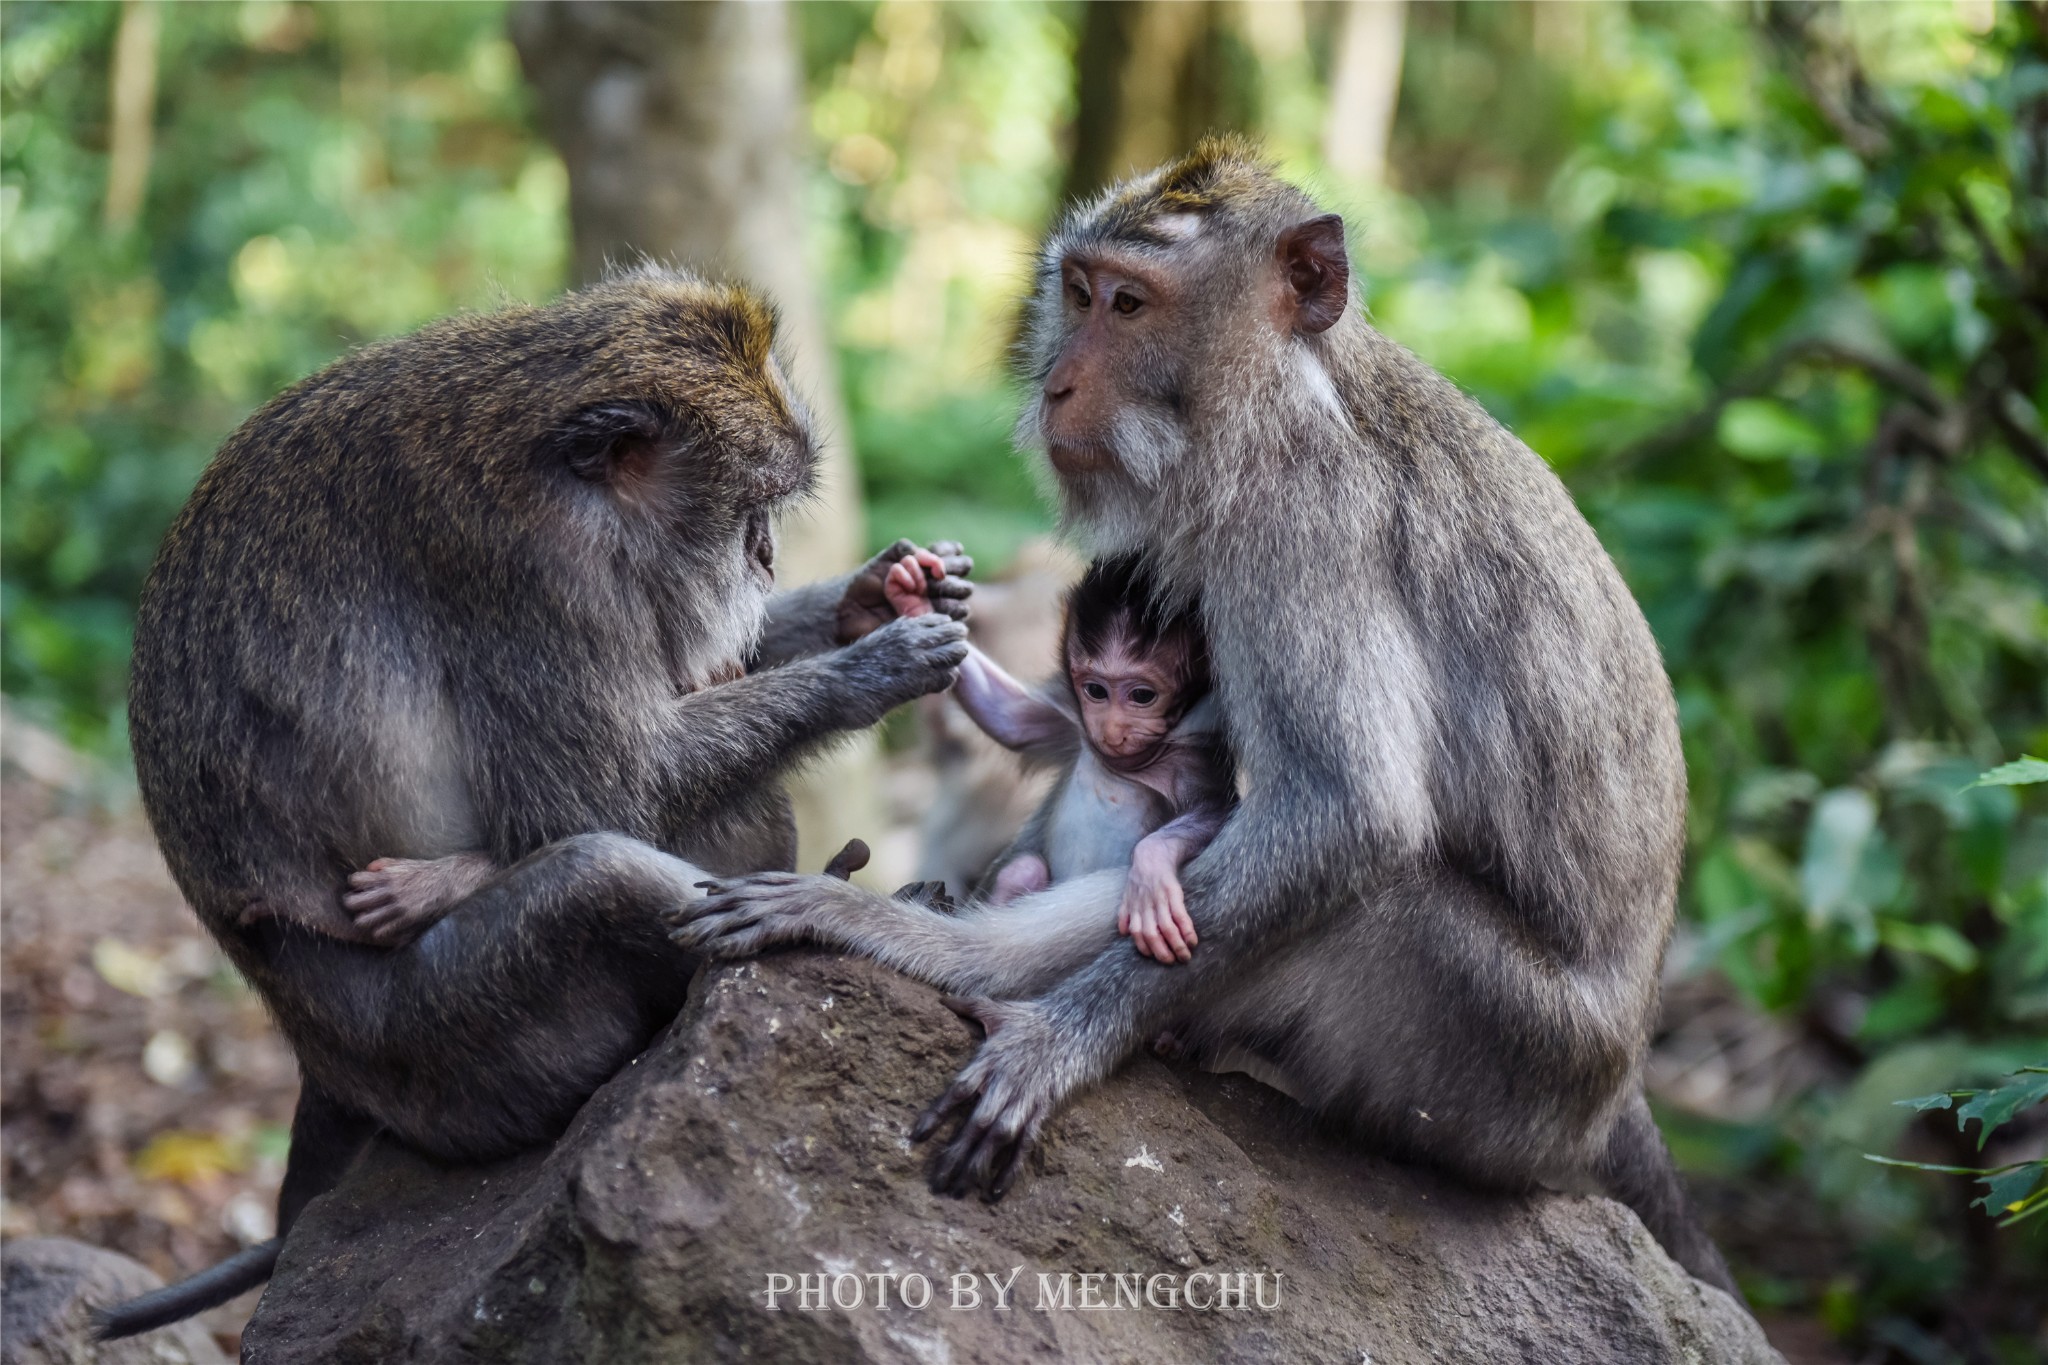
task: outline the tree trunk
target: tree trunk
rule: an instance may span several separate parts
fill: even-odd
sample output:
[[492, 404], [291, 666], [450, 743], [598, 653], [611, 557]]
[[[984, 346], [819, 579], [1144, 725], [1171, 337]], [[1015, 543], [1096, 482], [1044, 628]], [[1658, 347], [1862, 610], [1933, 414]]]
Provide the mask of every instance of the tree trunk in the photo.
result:
[[[819, 498], [782, 527], [778, 572], [788, 586], [846, 570], [857, 561], [865, 538], [859, 492], [836, 372], [820, 305], [805, 268], [797, 143], [802, 84], [785, 4], [731, 0], [673, 4], [529, 0], [514, 9], [509, 26], [536, 98], [541, 126], [563, 157], [569, 177], [574, 277], [584, 283], [600, 277], [608, 263], [650, 258], [744, 281], [766, 292], [780, 308], [782, 338], [824, 440]], [[867, 742], [848, 746], [809, 770], [793, 792], [798, 808], [802, 867], [814, 870], [849, 836], [877, 831], [848, 827], [874, 805], [874, 747]]]
[[1182, 153], [1207, 132], [1241, 128], [1245, 121], [1244, 92], [1234, 87], [1224, 51], [1224, 7], [1216, 0], [1098, 0], [1085, 9], [1076, 60], [1077, 106], [1074, 149], [1064, 190], [1066, 202], [1083, 198], [1126, 175], [1151, 168]]
[[1389, 144], [1399, 92], [1405, 24], [1405, 0], [1348, 0], [1339, 24], [1324, 137], [1324, 159], [1333, 173], [1360, 184], [1378, 185], [1384, 181]]

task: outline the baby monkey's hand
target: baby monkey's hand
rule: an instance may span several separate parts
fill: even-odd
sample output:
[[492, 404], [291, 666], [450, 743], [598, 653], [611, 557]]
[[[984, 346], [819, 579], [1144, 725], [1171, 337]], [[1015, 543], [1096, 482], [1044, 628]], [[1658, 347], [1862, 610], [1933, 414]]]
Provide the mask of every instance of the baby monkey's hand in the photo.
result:
[[929, 550], [917, 549], [905, 555], [889, 569], [883, 584], [885, 600], [899, 617], [921, 616], [933, 610], [929, 585], [943, 581], [946, 576], [945, 565], [938, 555]]
[[1137, 845], [1120, 906], [1118, 932], [1131, 937], [1138, 951], [1168, 966], [1189, 961], [1198, 937], [1186, 909], [1174, 851], [1148, 838]]
[[[971, 560], [958, 543], [943, 541], [924, 548], [902, 538], [868, 562], [850, 578], [836, 614], [836, 642], [848, 644], [902, 616], [936, 611], [962, 621], [969, 614]], [[902, 609], [899, 591], [893, 594], [887, 582], [906, 557], [917, 562], [920, 571], [915, 578], [900, 581], [915, 586], [921, 603], [914, 612]]]

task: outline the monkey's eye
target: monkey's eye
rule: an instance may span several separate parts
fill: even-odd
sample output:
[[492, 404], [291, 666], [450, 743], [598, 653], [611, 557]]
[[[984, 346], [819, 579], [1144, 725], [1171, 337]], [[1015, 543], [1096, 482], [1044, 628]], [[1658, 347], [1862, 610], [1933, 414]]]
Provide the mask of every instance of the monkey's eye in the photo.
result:
[[1088, 699], [1099, 702], [1107, 701], [1109, 697], [1108, 689], [1102, 683], [1092, 682], [1083, 685], [1082, 691]]
[[1152, 704], [1159, 698], [1155, 690], [1148, 687], [1139, 687], [1133, 689], [1130, 695], [1133, 703], [1140, 706], [1148, 706]]
[[1114, 296], [1112, 307], [1117, 314], [1124, 316], [1131, 316], [1140, 310], [1142, 306], [1142, 301], [1132, 293], [1125, 291], [1120, 291]]
[[1075, 306], [1085, 312], [1091, 304], [1091, 297], [1088, 290], [1080, 284], [1071, 284], [1069, 288], [1069, 295]]

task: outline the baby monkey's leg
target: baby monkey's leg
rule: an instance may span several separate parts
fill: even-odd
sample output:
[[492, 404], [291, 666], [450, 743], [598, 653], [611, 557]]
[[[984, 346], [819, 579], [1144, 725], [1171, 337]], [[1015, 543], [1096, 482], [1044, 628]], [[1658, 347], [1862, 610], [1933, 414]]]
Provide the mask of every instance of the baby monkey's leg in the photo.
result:
[[376, 859], [365, 870], [351, 874], [342, 905], [355, 919], [357, 928], [378, 946], [397, 947], [412, 942], [456, 904], [480, 888], [498, 869], [486, 854], [464, 853], [433, 860]]
[[1042, 891], [1050, 885], [1049, 869], [1045, 859], [1034, 853], [1024, 853], [1006, 864], [998, 872], [988, 899], [994, 905], [1005, 905], [1020, 896]]

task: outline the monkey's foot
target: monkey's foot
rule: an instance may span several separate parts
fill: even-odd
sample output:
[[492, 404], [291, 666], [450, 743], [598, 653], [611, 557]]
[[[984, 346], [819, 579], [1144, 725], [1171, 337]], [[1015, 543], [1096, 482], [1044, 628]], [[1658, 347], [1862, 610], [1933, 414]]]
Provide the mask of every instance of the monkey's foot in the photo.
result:
[[948, 998], [945, 1003], [962, 1017], [979, 1022], [986, 1032], [985, 1043], [945, 1093], [918, 1119], [910, 1134], [912, 1142], [922, 1142], [950, 1120], [959, 1119], [953, 1135], [935, 1154], [928, 1179], [933, 1192], [957, 1197], [977, 1188], [988, 1203], [999, 1200], [1009, 1189], [1044, 1124], [1065, 1097], [1053, 1078], [1060, 1073], [1059, 1041], [1040, 1006], [1030, 1001], [963, 1000]]
[[356, 928], [366, 940], [379, 946], [398, 947], [411, 942], [440, 919], [448, 909], [474, 892], [495, 870], [490, 858], [480, 854], [460, 854], [436, 860], [376, 859], [364, 870], [352, 874], [341, 904], [354, 919]]
[[805, 941], [826, 942], [821, 930], [836, 909], [854, 910], [875, 897], [839, 877], [773, 872], [700, 883], [706, 894], [703, 898], [677, 904], [662, 912], [672, 942], [685, 949], [721, 959], [746, 958], [772, 947]]

